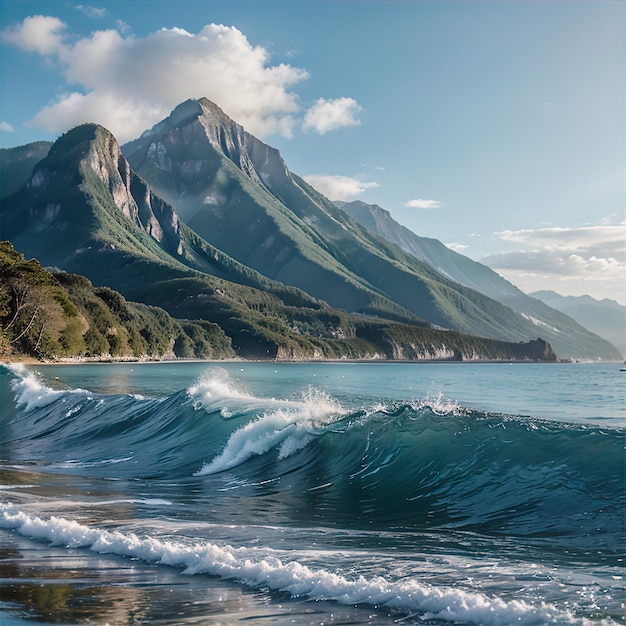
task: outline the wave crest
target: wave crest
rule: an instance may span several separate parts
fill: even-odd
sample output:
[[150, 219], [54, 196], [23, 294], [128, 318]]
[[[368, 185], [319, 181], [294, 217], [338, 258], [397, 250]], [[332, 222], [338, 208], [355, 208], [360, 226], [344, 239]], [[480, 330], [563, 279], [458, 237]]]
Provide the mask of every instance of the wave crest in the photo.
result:
[[278, 460], [283, 459], [302, 449], [316, 437], [324, 433], [324, 427], [340, 419], [346, 412], [337, 401], [321, 390], [310, 387], [303, 393], [300, 401], [275, 401], [276, 407], [268, 410], [254, 420], [233, 432], [219, 455], [196, 472], [196, 476], [214, 474], [237, 466], [254, 456], [262, 455], [274, 448], [278, 448]]

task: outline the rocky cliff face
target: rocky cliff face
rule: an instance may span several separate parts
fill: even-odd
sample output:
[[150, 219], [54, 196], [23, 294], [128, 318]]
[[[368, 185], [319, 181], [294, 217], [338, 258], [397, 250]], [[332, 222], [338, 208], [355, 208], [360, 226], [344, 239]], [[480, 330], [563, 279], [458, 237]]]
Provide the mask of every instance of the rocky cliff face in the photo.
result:
[[[147, 184], [134, 174], [117, 141], [111, 133], [100, 126], [88, 124], [73, 129], [60, 138], [52, 147], [48, 155], [38, 163], [23, 189], [17, 192], [9, 204], [26, 210], [9, 211], [3, 216], [5, 233], [9, 236], [15, 231], [21, 231], [21, 237], [26, 241], [38, 233], [43, 237], [56, 237], [56, 245], [61, 249], [66, 242], [68, 248], [67, 253], [71, 254], [78, 244], [84, 247], [99, 244], [96, 240], [102, 224], [107, 222], [106, 212], [115, 211], [132, 225], [142, 230], [173, 254], [181, 254], [180, 223], [175, 211], [156, 196]], [[65, 242], [62, 235], [70, 232], [74, 235]], [[85, 210], [85, 202], [91, 203], [92, 210]]]
[[[140, 139], [125, 146], [125, 151], [132, 156], [137, 148], [148, 141], [147, 158], [156, 168], [176, 175], [182, 183], [187, 176], [191, 178], [202, 171], [209, 173], [208, 168], [212, 163], [209, 155], [199, 153], [186, 155], [182, 160], [177, 158], [176, 145], [184, 144], [188, 146], [206, 141], [219, 153], [224, 155], [255, 183], [272, 187], [292, 178], [278, 150], [270, 147], [245, 131], [243, 127], [232, 120], [216, 105], [207, 99], [203, 98], [199, 100], [188, 100], [177, 107], [170, 116], [142, 135]], [[220, 196], [216, 196], [212, 201], [206, 202], [217, 204]]]
[[197, 102], [202, 110], [197, 122], [203, 127], [207, 137], [211, 143], [216, 149], [220, 150], [232, 161], [253, 181], [271, 187], [292, 178], [278, 150], [270, 147], [245, 131], [243, 127], [232, 120], [216, 105], [204, 97]]
[[133, 173], [130, 186], [132, 197], [136, 204], [137, 208], [136, 216], [131, 216], [131, 220], [141, 227], [170, 252], [175, 255], [182, 255], [181, 227], [179, 217], [172, 207], [156, 196], [145, 182]]
[[130, 165], [124, 156], [116, 139], [110, 132], [100, 126], [94, 129], [94, 140], [89, 143], [88, 153], [81, 163], [81, 168], [90, 168], [107, 190], [119, 211], [132, 223], [143, 230], [174, 254], [182, 254], [179, 218], [173, 209], [157, 198], [147, 184], [131, 171]]

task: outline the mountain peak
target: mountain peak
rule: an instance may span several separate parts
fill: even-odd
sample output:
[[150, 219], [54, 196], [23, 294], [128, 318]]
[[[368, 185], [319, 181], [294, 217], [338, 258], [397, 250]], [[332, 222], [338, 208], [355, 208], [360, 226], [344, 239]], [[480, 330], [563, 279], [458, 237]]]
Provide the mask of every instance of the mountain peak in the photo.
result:
[[[233, 120], [217, 105], [206, 98], [187, 100], [176, 107], [168, 117], [154, 126], [139, 138], [125, 145], [124, 150], [132, 164], [138, 170], [145, 160], [165, 175], [177, 178], [182, 186], [189, 173], [196, 173], [208, 168], [206, 147], [208, 143], [220, 158], [225, 157], [255, 183], [267, 188], [281, 185], [291, 176], [278, 150], [267, 145], [249, 133], [239, 124]], [[180, 171], [175, 171], [179, 153], [186, 153]], [[211, 192], [207, 197], [220, 196]]]
[[[71, 257], [78, 238], [85, 247], [123, 247], [118, 239], [121, 213], [133, 226], [145, 232], [160, 245], [176, 254], [180, 254], [180, 233], [178, 216], [173, 209], [154, 195], [146, 183], [133, 172], [117, 140], [109, 130], [97, 124], [87, 123], [76, 127], [63, 134], [51, 147], [47, 156], [38, 163], [26, 183], [21, 197], [25, 202], [33, 222], [29, 227], [32, 231], [28, 236], [42, 238], [51, 246], [58, 239], [58, 247], [66, 249]], [[25, 227], [23, 212], [19, 210], [6, 219], [8, 230]], [[60, 239], [70, 232], [75, 233], [62, 244]], [[76, 223], [80, 224], [80, 229], [73, 229]]]
[[[164, 133], [187, 125], [194, 122], [200, 118], [202, 118], [213, 123], [218, 122], [222, 124], [230, 125], [235, 123], [220, 107], [205, 97], [198, 99], [189, 99], [183, 102], [174, 108], [168, 117], [156, 124], [141, 135], [141, 138], [146, 138]], [[131, 141], [130, 144], [135, 143]]]
[[224, 111], [216, 104], [207, 98], [203, 97], [196, 101], [200, 106], [203, 112], [210, 115], [224, 117], [230, 119]]
[[45, 163], [48, 168], [59, 161], [63, 161], [58, 165], [64, 165], [70, 160], [74, 160], [82, 158], [87, 152], [92, 142], [99, 137], [105, 137], [110, 136], [115, 141], [112, 134], [103, 127], [93, 123], [87, 123], [75, 127], [60, 136], [50, 149], [47, 156], [39, 165]]
[[[146, 138], [186, 124], [203, 114], [203, 109], [198, 100], [190, 99], [180, 104], [171, 112], [169, 116], [142, 133], [140, 139]], [[131, 140], [130, 144], [135, 143]]]

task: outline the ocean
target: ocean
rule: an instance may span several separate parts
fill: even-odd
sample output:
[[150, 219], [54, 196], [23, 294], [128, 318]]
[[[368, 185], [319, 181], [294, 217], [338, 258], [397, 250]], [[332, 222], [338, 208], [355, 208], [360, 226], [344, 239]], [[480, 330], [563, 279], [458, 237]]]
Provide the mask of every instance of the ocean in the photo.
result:
[[0, 366], [1, 419], [0, 486], [0, 624], [160, 624], [165, 625], [298, 624], [462, 625], [625, 624], [625, 375], [618, 363], [264, 363], [234, 361]]

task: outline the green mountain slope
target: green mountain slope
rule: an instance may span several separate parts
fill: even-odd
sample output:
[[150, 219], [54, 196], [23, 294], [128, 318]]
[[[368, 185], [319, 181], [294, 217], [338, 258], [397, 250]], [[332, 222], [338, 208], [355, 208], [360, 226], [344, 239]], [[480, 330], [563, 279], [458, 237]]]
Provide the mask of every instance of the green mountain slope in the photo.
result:
[[508, 306], [535, 325], [537, 333], [546, 338], [561, 357], [571, 358], [619, 360], [620, 356], [613, 345], [609, 344], [608, 339], [600, 330], [601, 326], [583, 323], [582, 319], [546, 299], [527, 295], [488, 267], [451, 250], [438, 240], [419, 236], [395, 221], [386, 209], [358, 201], [348, 203], [340, 202], [334, 203], [369, 230], [402, 248], [406, 252], [429, 265], [448, 278], [482, 293]]
[[53, 142], [40, 141], [17, 147], [0, 149], [0, 198], [12, 193], [21, 187], [28, 179], [31, 175], [34, 166], [46, 156]]
[[204, 239], [234, 258], [268, 277], [297, 287], [335, 307], [378, 317], [409, 322], [425, 320], [442, 327], [482, 336], [517, 341], [537, 336], [537, 328], [532, 322], [496, 301], [444, 277], [427, 264], [373, 234], [288, 170], [278, 151], [255, 138], [225, 115], [217, 106], [205, 99], [184, 102], [165, 120], [122, 148], [133, 168], [148, 181], [158, 194], [174, 206], [185, 222]]
[[[103, 127], [89, 124], [70, 130], [54, 144], [45, 158], [37, 164], [25, 185], [2, 201], [0, 218], [1, 236], [10, 240], [23, 254], [67, 272], [84, 274], [96, 287], [98, 297], [114, 304], [118, 301], [106, 288], [117, 290], [126, 298], [150, 305], [158, 305], [177, 318], [195, 320], [178, 324], [183, 330], [179, 352], [196, 354], [193, 342], [201, 342], [210, 329], [217, 344], [211, 348], [221, 355], [229, 341], [236, 355], [252, 358], [435, 358], [456, 359], [479, 358], [553, 359], [554, 355], [546, 343], [513, 344], [443, 332], [423, 326], [377, 322], [336, 310], [298, 289], [272, 281], [213, 247], [181, 222], [173, 208], [154, 194], [146, 182], [132, 171], [113, 136]], [[80, 280], [57, 278], [65, 287], [83, 292]], [[114, 336], [125, 337], [130, 331], [120, 331]], [[135, 314], [141, 318], [145, 309]]]

